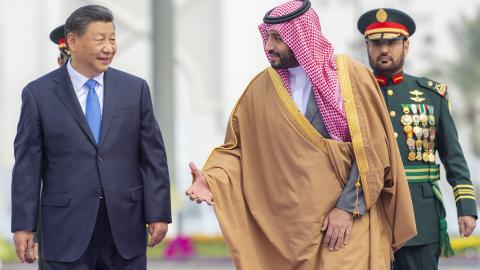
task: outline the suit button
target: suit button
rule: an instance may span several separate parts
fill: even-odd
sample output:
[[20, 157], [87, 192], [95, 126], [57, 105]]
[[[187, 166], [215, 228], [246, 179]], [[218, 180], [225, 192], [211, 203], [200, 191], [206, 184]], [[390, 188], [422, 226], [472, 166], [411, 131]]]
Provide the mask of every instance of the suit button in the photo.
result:
[[392, 91], [394, 90], [391, 89], [387, 90], [387, 94], [390, 96], [392, 96], [394, 92]]
[[97, 161], [100, 162], [104, 161], [103, 160], [103, 159], [99, 154], [97, 157]]
[[104, 198], [104, 194], [103, 191], [97, 192], [99, 191], [94, 191], [93, 193], [93, 197], [97, 198], [102, 199]]
[[396, 132], [394, 132], [395, 138], [398, 138], [398, 133]]
[[390, 115], [391, 117], [395, 117], [396, 116], [396, 112], [394, 111], [390, 111]]

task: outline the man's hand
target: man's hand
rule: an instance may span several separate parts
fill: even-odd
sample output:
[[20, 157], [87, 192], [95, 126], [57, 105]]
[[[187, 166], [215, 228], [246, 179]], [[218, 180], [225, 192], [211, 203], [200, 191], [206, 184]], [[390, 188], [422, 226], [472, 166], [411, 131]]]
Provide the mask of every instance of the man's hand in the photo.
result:
[[34, 244], [34, 256], [37, 260], [39, 257], [39, 245], [36, 241]]
[[192, 161], [189, 165], [191, 170], [191, 172], [194, 178], [192, 185], [185, 193], [191, 199], [189, 200], [195, 201], [199, 204], [205, 201], [209, 205], [213, 206], [213, 196], [209, 187], [203, 175], [201, 169], [200, 171]]
[[461, 216], [459, 217], [458, 218], [458, 222], [460, 234], [463, 237], [469, 237], [473, 232], [476, 226], [476, 221], [474, 217], [470, 216]]
[[34, 248], [34, 237], [33, 232], [27, 231], [16, 231], [15, 233], [14, 231], [13, 239], [15, 246], [17, 256], [22, 263], [32, 263], [36, 261], [38, 259], [35, 255]]
[[168, 229], [168, 224], [164, 222], [152, 222], [148, 224], [148, 228], [151, 238], [148, 244], [148, 246], [152, 248], [163, 240], [167, 233]]
[[352, 226], [353, 222], [353, 218], [352, 214], [343, 210], [338, 208], [334, 208], [325, 218], [322, 225], [321, 231], [326, 232], [324, 235], [324, 246], [329, 248], [330, 251], [337, 250], [345, 245], [347, 245], [350, 240]]

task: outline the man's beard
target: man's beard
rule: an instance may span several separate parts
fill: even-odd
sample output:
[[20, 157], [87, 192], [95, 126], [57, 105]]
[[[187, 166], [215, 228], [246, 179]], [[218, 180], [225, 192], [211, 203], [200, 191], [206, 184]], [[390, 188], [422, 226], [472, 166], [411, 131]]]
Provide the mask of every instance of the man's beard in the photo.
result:
[[269, 52], [270, 54], [278, 57], [278, 60], [274, 62], [275, 61], [271, 61], [271, 67], [276, 69], [291, 68], [299, 65], [298, 64], [298, 63], [291, 52], [288, 54], [281, 54], [273, 52]]
[[[385, 55], [381, 55], [374, 61], [371, 56], [369, 52], [368, 54], [369, 62], [370, 66], [376, 75], [377, 74], [386, 76], [390, 76], [395, 74], [402, 70], [404, 65], [405, 56], [405, 52], [403, 49], [402, 53], [397, 62], [390, 56]], [[385, 67], [380, 64], [378, 58], [382, 57], [385, 56], [389, 57], [392, 64], [389, 66]]]

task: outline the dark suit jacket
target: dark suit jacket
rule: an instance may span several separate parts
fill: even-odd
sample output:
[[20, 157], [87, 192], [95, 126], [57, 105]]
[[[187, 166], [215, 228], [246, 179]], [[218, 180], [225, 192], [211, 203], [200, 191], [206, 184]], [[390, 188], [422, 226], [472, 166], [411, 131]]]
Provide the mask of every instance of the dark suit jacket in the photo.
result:
[[[142, 79], [109, 67], [104, 76], [104, 95], [102, 125], [99, 145], [97, 146], [77, 98], [65, 65], [58, 69], [28, 84], [23, 90], [21, 113], [14, 145], [15, 155], [12, 183], [12, 233], [19, 230], [36, 231], [39, 201], [41, 205], [42, 238], [43, 260], [70, 262], [79, 259], [89, 244], [95, 224], [100, 200], [99, 195], [103, 187], [113, 237], [119, 253], [126, 258], [131, 258], [145, 252], [146, 246], [145, 224], [154, 221], [171, 222], [169, 179], [165, 150], [160, 130], [155, 119], [148, 84]], [[43, 185], [40, 196], [41, 180]]]

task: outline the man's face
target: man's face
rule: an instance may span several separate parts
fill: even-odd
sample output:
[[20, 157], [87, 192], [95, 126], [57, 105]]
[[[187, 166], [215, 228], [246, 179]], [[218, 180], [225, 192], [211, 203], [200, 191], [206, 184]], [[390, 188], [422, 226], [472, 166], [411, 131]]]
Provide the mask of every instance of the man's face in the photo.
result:
[[293, 53], [288, 46], [282, 39], [280, 35], [277, 31], [273, 30], [268, 30], [268, 39], [265, 46], [265, 50], [270, 54], [270, 58], [271, 66], [276, 69], [281, 68], [290, 68], [299, 66], [299, 64]]
[[96, 76], [101, 73], [106, 71], [111, 63], [116, 52], [116, 42], [114, 25], [110, 22], [93, 22], [88, 25], [85, 33], [80, 36], [74, 33], [68, 33], [67, 40], [71, 54], [73, 67], [83, 75], [90, 78]]
[[374, 72], [378, 74], [386, 76], [390, 76], [400, 72], [403, 68], [405, 58], [408, 52], [409, 44], [409, 39], [405, 40], [403, 37], [399, 39], [395, 39], [389, 40], [390, 39], [367, 40], [366, 42], [370, 65]]

